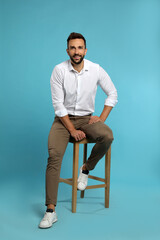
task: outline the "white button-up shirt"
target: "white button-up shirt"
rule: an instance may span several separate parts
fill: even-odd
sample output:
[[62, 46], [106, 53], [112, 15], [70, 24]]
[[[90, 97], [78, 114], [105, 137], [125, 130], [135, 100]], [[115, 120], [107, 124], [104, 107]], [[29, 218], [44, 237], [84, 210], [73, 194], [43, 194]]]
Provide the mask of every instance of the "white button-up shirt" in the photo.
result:
[[104, 104], [110, 106], [114, 107], [118, 101], [117, 100], [117, 91], [114, 85], [106, 71], [98, 64], [92, 62], [84, 58], [84, 66], [80, 73], [73, 68], [70, 58], [69, 60], [63, 62], [55, 66], [52, 73], [50, 81], [51, 87], [52, 101], [56, 116], [62, 117], [68, 114], [74, 115], [83, 116], [90, 114], [94, 112], [95, 100], [96, 93], [98, 84], [102, 89], [106, 93], [107, 97]]

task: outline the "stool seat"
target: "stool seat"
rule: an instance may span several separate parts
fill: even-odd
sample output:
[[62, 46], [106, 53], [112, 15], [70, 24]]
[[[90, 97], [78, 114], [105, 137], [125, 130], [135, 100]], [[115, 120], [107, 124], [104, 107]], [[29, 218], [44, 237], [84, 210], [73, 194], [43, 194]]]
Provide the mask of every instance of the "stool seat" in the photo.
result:
[[72, 137], [71, 136], [69, 142], [74, 143], [81, 144], [94, 143], [96, 142], [88, 138], [85, 138], [79, 141], [77, 141]]
[[[71, 136], [69, 142], [72, 143], [73, 143], [73, 174], [72, 178], [66, 178], [68, 179], [62, 178], [60, 178], [59, 181], [70, 185], [72, 186], [72, 212], [74, 213], [76, 212], [77, 192], [77, 186], [78, 172], [79, 152], [79, 144], [84, 144], [83, 159], [83, 164], [86, 162], [87, 158], [87, 144], [91, 143], [95, 143], [96, 142], [88, 138], [85, 138], [79, 141], [77, 141], [72, 137]], [[88, 178], [96, 180], [103, 182], [103, 184], [92, 185], [85, 187], [87, 188], [83, 191], [79, 191], [81, 192], [81, 198], [84, 198], [84, 194], [85, 190], [90, 189], [99, 188], [105, 188], [105, 208], [109, 208], [109, 200], [110, 180], [110, 170], [111, 152], [111, 145], [105, 155], [105, 178], [102, 178], [88, 174]]]

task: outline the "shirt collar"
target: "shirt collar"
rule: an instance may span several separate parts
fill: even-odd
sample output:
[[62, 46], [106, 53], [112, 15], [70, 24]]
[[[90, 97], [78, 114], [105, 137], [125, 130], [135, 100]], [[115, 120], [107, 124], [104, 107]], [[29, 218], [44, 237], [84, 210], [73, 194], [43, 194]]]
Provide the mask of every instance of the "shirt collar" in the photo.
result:
[[[80, 71], [84, 71], [82, 72], [87, 71], [88, 71], [89, 67], [87, 62], [85, 58], [84, 61], [84, 66], [82, 70]], [[71, 63], [71, 61], [69, 58], [68, 62], [69, 60], [68, 65], [69, 71], [73, 71], [71, 70], [76, 71], [73, 67]]]

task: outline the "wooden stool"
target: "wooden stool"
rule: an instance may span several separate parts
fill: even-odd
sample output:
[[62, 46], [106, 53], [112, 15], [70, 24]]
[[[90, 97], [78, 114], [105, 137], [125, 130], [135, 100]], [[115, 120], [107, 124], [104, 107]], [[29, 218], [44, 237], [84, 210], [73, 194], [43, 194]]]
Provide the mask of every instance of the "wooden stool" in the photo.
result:
[[[70, 142], [74, 144], [73, 157], [73, 177], [71, 178], [66, 179], [62, 178], [59, 179], [59, 182], [63, 182], [72, 186], [72, 213], [74, 213], [76, 212], [77, 192], [77, 187], [78, 171], [79, 151], [79, 144], [84, 144], [83, 159], [83, 163], [85, 163], [87, 159], [87, 144], [90, 143], [96, 143], [89, 139], [85, 139], [80, 141], [75, 141], [74, 138], [70, 138]], [[111, 145], [105, 156], [105, 178], [96, 177], [96, 176], [89, 175], [88, 178], [94, 179], [105, 183], [103, 184], [102, 184], [87, 186], [85, 190], [83, 191], [81, 191], [81, 198], [84, 198], [84, 191], [87, 189], [101, 188], [105, 188], [105, 208], [109, 208], [109, 200], [110, 180], [110, 171], [111, 151]]]

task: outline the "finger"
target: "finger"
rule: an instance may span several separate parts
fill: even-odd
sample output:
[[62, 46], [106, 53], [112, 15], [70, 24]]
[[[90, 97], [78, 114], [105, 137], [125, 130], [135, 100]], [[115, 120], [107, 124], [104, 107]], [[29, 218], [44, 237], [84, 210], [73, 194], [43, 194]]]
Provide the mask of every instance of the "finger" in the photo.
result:
[[81, 141], [84, 137], [84, 134], [82, 132], [80, 135], [80, 139]]
[[77, 135], [76, 137], [75, 135], [75, 140], [78, 141]]
[[90, 123], [94, 118], [94, 116], [91, 116], [89, 120]]
[[81, 140], [81, 136], [79, 134], [77, 138], [78, 138], [78, 141]]
[[81, 137], [84, 137], [85, 135], [85, 134], [82, 130], [81, 132]]
[[81, 134], [81, 139], [80, 139], [81, 141], [84, 137], [84, 134]]
[[99, 122], [101, 120], [98, 118], [96, 119], [94, 119], [93, 123]]
[[99, 122], [101, 120], [97, 119], [96, 118], [95, 122]]
[[86, 135], [83, 131], [83, 137], [86, 137]]
[[77, 137], [77, 141], [79, 141], [80, 140], [80, 136], [78, 132]]
[[93, 119], [90, 119], [89, 122], [89, 124], [92, 124], [93, 123]]
[[79, 135], [79, 140], [81, 140], [85, 137], [85, 133], [84, 132], [80, 132], [82, 133]]

